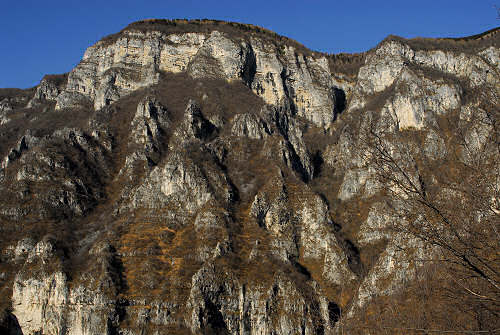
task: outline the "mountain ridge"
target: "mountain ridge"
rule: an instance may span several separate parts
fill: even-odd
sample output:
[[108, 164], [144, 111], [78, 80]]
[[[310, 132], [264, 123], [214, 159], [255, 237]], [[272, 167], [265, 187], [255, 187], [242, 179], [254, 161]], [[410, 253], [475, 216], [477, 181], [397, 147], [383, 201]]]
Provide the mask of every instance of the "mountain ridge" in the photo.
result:
[[[495, 284], [498, 262], [490, 257], [495, 254], [498, 201], [498, 166], [500, 55], [497, 28], [481, 40], [406, 40], [390, 36], [346, 67], [351, 56], [331, 57], [301, 53], [302, 48], [270, 32], [261, 39], [256, 27], [210, 22], [140, 21], [88, 48], [81, 62], [68, 74], [44, 77], [39, 85], [27, 91], [0, 90], [0, 200], [1, 299], [3, 316], [0, 326], [13, 334], [263, 334], [302, 334], [381, 333], [397, 328], [422, 329], [494, 330], [498, 321]], [[456, 281], [494, 300], [479, 301], [466, 292], [455, 290], [456, 300], [447, 296]], [[228, 33], [204, 28], [252, 29], [235, 39]], [[168, 34], [148, 29], [167, 23]], [[176, 32], [184, 24], [202, 31]]]
[[[272, 37], [276, 37], [280, 40], [288, 41], [292, 44], [297, 45], [301, 48], [305, 49], [314, 54], [327, 55], [331, 57], [348, 58], [348, 56], [362, 56], [371, 50], [375, 49], [386, 40], [397, 39], [405, 41], [437, 41], [441, 40], [448, 41], [468, 41], [488, 38], [494, 38], [500, 29], [500, 27], [490, 29], [484, 32], [468, 36], [458, 37], [422, 37], [406, 38], [395, 35], [389, 35], [376, 46], [366, 51], [355, 53], [340, 52], [338, 53], [331, 53], [313, 50], [299, 42], [288, 37], [276, 33], [266, 28], [250, 24], [220, 20], [204, 19], [152, 19], [137, 20], [116, 33], [108, 35], [102, 38], [94, 44], [102, 43], [106, 43], [113, 40], [118, 37], [125, 31], [130, 31], [135, 29], [139, 31], [148, 29], [136, 27], [147, 23], [152, 26], [162, 25], [168, 27], [174, 27], [178, 25], [189, 26], [193, 27], [192, 31], [188, 30], [186, 32], [196, 32], [200, 25], [207, 26], [213, 25], [214, 28], [221, 24], [230, 26], [236, 29], [240, 29], [244, 33], [245, 29], [270, 35]], [[70, 72], [58, 74], [48, 74], [44, 76], [56, 76], [65, 75]], [[38, 85], [23, 89], [21, 90], [28, 90], [37, 87]], [[162, 29], [155, 29], [151, 26], [150, 30], [162, 31]], [[15, 89], [12, 87], [0, 88], [3, 90], [10, 89]], [[169, 33], [174, 33], [175, 30], [167, 31]]]

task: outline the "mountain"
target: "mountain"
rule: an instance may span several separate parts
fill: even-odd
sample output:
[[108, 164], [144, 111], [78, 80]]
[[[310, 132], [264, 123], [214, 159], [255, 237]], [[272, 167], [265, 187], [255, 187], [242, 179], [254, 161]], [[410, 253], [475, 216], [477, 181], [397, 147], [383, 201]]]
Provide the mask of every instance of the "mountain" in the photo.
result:
[[367, 53], [330, 55], [309, 50], [297, 42], [256, 26], [211, 20], [147, 20], [134, 23], [88, 48], [79, 64], [69, 74], [45, 76], [33, 89], [0, 89], [0, 251], [0, 330], [7, 334], [351, 334], [421, 333], [430, 330], [489, 332], [500, 329], [500, 237], [500, 28], [462, 39], [406, 39], [391, 35]]

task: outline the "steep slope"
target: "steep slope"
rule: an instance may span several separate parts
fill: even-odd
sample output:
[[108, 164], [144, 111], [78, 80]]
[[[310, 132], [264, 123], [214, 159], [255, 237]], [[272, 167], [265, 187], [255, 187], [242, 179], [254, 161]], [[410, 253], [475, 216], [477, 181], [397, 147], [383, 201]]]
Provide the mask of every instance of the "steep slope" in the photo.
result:
[[[69, 74], [44, 77], [38, 86], [30, 90], [0, 89], [0, 153], [3, 158], [0, 173], [0, 248], [1, 326], [13, 334], [199, 334], [314, 334], [383, 332], [395, 328], [449, 329], [490, 330], [498, 328], [498, 285], [499, 171], [500, 38], [497, 30], [464, 39], [404, 39], [390, 36], [367, 54], [334, 56], [310, 51], [298, 43], [258, 27], [217, 21], [152, 20], [137, 22], [89, 47], [80, 63]], [[455, 256], [469, 262], [493, 282], [471, 281], [461, 267], [436, 272], [442, 283], [431, 289], [446, 288], [450, 280], [440, 278], [457, 270], [455, 280], [490, 300], [469, 302], [470, 311], [458, 306], [444, 310], [441, 291], [422, 297], [412, 293], [428, 282], [434, 261], [446, 259], [456, 265]], [[420, 302], [434, 317], [412, 310]], [[454, 223], [457, 216], [469, 229]], [[390, 304], [398, 309], [383, 309]]]

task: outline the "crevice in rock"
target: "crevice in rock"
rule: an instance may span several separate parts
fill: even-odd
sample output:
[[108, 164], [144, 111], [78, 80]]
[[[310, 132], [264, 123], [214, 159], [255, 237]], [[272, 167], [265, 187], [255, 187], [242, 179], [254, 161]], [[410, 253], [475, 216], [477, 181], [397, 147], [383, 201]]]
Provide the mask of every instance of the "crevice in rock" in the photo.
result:
[[365, 271], [365, 267], [361, 260], [360, 252], [356, 245], [350, 240], [345, 237], [341, 230], [341, 226], [333, 222], [334, 233], [336, 239], [346, 256], [348, 261], [348, 266], [350, 270], [360, 278], [364, 277]]
[[274, 113], [273, 117], [275, 125], [281, 135], [287, 140], [288, 140], [289, 121], [286, 112], [287, 111], [283, 109], [285, 108], [276, 108], [275, 110], [274, 108]]
[[202, 334], [207, 335], [222, 335], [229, 334], [224, 318], [221, 312], [213, 302], [207, 299], [205, 302], [205, 309], [199, 311], [199, 315], [198, 315], [202, 332]]
[[193, 130], [194, 137], [195, 137], [204, 141], [209, 141], [213, 139], [217, 134], [217, 129], [210, 121], [206, 119], [202, 113], [201, 108], [194, 102], [190, 102], [189, 109], [192, 116], [191, 126]]
[[332, 301], [328, 303], [328, 313], [330, 325], [333, 326], [339, 321], [341, 314], [341, 310], [339, 306], [334, 302], [332, 302]]
[[318, 177], [321, 174], [322, 166], [324, 162], [323, 160], [321, 151], [317, 150], [312, 157], [313, 171], [313, 175], [311, 179]]
[[311, 274], [309, 270], [304, 266], [298, 262], [292, 260], [291, 262], [293, 266], [297, 269], [298, 272], [304, 275], [309, 279], [311, 279]]
[[323, 325], [319, 325], [315, 330], [315, 334], [318, 335], [324, 335], [324, 327]]
[[307, 183], [311, 177], [303, 165], [301, 160], [297, 153], [296, 153], [295, 149], [291, 143], [287, 141], [286, 143], [290, 154], [291, 164], [292, 169], [299, 174], [300, 177], [303, 182]]
[[287, 69], [283, 68], [280, 74], [285, 95], [287, 98], [291, 115], [295, 115], [297, 112], [297, 108], [292, 98], [294, 94], [293, 87], [289, 87], [287, 81], [289, 77], [289, 74], [287, 74]]
[[114, 311], [112, 317], [108, 319], [108, 329], [109, 335], [118, 335], [123, 333], [120, 330], [120, 325], [122, 321], [126, 318], [126, 307], [130, 305], [129, 301], [126, 299], [120, 298], [122, 299], [117, 299], [115, 302], [115, 306]]
[[10, 335], [23, 335], [23, 333], [20, 325], [16, 316], [10, 312], [7, 312], [3, 319], [4, 320], [0, 320], [0, 332], [1, 334]]
[[245, 63], [244, 63], [242, 71], [241, 76], [245, 84], [250, 88], [251, 88], [255, 77], [257, 66], [256, 61], [256, 57], [252, 47], [249, 43], [248, 48], [246, 52], [245, 59]]
[[348, 265], [351, 271], [360, 277], [364, 274], [364, 267], [361, 261], [359, 249], [355, 246], [353, 242], [347, 239], [341, 239], [340, 244], [346, 255], [348, 260]]
[[128, 287], [124, 274], [124, 266], [122, 261], [120, 257], [118, 257], [117, 252], [114, 246], [110, 246], [110, 250], [111, 256], [110, 262], [112, 274], [112, 279], [115, 286], [118, 292], [118, 293], [122, 293], [126, 291]]
[[335, 87], [333, 89], [334, 111], [334, 121], [338, 118], [338, 114], [339, 116], [346, 108], [346, 97], [345, 92], [341, 88]]

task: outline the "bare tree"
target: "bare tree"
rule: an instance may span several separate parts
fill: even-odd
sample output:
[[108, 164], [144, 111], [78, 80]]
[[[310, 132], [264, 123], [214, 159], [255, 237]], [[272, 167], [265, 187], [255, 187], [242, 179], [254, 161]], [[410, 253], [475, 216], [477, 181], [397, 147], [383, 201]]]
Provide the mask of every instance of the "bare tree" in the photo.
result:
[[483, 326], [487, 329], [497, 328], [500, 315], [500, 116], [498, 105], [487, 105], [494, 97], [485, 96], [479, 100], [487, 102], [466, 116], [455, 113], [441, 120], [435, 132], [445, 136], [447, 154], [440, 159], [432, 159], [425, 153], [424, 132], [413, 130], [391, 131], [372, 122], [365, 133], [366, 156], [375, 171], [394, 213], [400, 220], [389, 228], [395, 231], [418, 239], [436, 251], [428, 261], [439, 266], [440, 274], [448, 283], [442, 285], [441, 293], [452, 302], [473, 306], [474, 312], [486, 314], [486, 319], [497, 321]]

